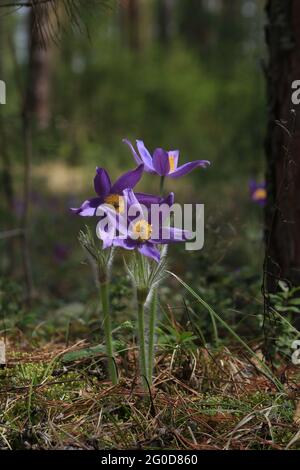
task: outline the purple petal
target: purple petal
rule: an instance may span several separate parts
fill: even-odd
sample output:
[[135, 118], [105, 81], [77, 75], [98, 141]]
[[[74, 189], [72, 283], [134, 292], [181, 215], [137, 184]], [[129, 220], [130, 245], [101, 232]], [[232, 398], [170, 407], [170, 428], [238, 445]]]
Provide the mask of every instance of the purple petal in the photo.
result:
[[141, 205], [140, 203], [133, 192], [132, 189], [127, 189], [123, 191], [123, 193], [125, 201], [125, 213], [127, 210], [128, 221], [133, 221], [138, 218], [148, 219], [148, 211], [147, 206], [143, 204]]
[[115, 182], [111, 188], [111, 193], [122, 194], [123, 191], [128, 188], [134, 188], [141, 178], [144, 168], [144, 166], [145, 165], [141, 164], [133, 170], [127, 172], [123, 175]]
[[156, 148], [154, 152], [152, 161], [154, 170], [161, 176], [164, 176], [168, 174], [170, 170], [169, 160], [167, 152], [160, 148]]
[[254, 179], [250, 179], [252, 180], [249, 180], [249, 189], [250, 193], [253, 193], [257, 188], [257, 184], [255, 180]]
[[209, 163], [211, 162], [204, 160], [195, 160], [197, 161], [189, 162], [179, 167], [173, 172], [168, 175], [172, 178], [177, 178], [185, 175], [189, 173], [198, 167], [204, 167], [204, 168], [211, 164]]
[[144, 243], [138, 246], [138, 251], [143, 255], [147, 257], [151, 258], [157, 262], [161, 261], [160, 260], [160, 253], [158, 249], [150, 245], [152, 244], [149, 243]]
[[171, 241], [179, 242], [182, 241], [186, 241], [191, 239], [192, 232], [191, 232], [188, 230], [184, 230], [174, 227], [170, 227], [169, 229], [169, 233]]
[[256, 202], [260, 207], [264, 207], [266, 204], [266, 200], [260, 199], [262, 200], [254, 200], [254, 202]]
[[94, 184], [95, 192], [100, 196], [104, 198], [105, 197], [110, 193], [111, 186], [111, 182], [108, 174], [104, 168], [101, 168], [97, 167], [96, 170], [96, 175], [94, 179]]
[[164, 198], [159, 198], [153, 195], [153, 201], [149, 202], [145, 201], [146, 203], [139, 201], [144, 204], [146, 209], [147, 209], [148, 213], [147, 212], [148, 217], [147, 219], [150, 224], [154, 223], [154, 227], [156, 227], [159, 231], [165, 218], [169, 216], [169, 211], [163, 206], [168, 205], [166, 206], [171, 207], [174, 203], [174, 194], [172, 191], [168, 196]]
[[135, 195], [139, 203], [149, 207], [152, 205], [150, 204], [158, 204], [162, 202], [164, 202], [163, 201], [162, 197], [153, 195], [151, 194], [143, 193], [139, 193], [135, 192]]
[[[108, 204], [102, 204], [97, 210], [96, 215], [101, 218], [97, 226], [97, 235], [99, 232], [101, 238], [102, 231], [107, 231], [104, 225], [104, 221], [108, 223], [108, 231], [116, 236], [116, 233], [121, 234], [125, 239], [128, 234], [128, 230], [127, 217], [125, 217], [125, 214], [121, 214], [117, 213], [114, 207]], [[105, 221], [102, 216], [106, 216]]]
[[84, 201], [83, 204], [78, 208], [71, 208], [70, 210], [74, 213], [81, 216], [95, 216], [97, 208], [103, 203], [103, 198], [97, 197]]
[[123, 143], [127, 144], [131, 150], [136, 162], [140, 165], [142, 162], [142, 160], [135, 150], [131, 142], [127, 139], [123, 139]]
[[176, 228], [170, 227], [162, 227], [161, 230], [161, 238], [157, 239], [151, 239], [151, 243], [156, 244], [167, 244], [180, 242], [184, 242], [191, 239], [191, 232], [184, 230]]
[[117, 247], [120, 247], [128, 250], [132, 250], [136, 248], [137, 244], [135, 241], [121, 238], [116, 237], [113, 241], [113, 245]]
[[172, 191], [168, 196], [163, 199], [162, 199], [161, 203], [167, 204], [168, 206], [172, 206], [174, 203], [174, 194]]
[[110, 236], [110, 233], [108, 232], [103, 231], [102, 230], [100, 239], [101, 239], [103, 243], [102, 248], [105, 249], [110, 248], [113, 244], [114, 238]]
[[103, 249], [105, 249], [112, 246], [114, 238], [116, 237], [117, 223], [116, 216], [116, 212], [112, 213], [111, 209], [102, 204], [98, 209], [96, 215], [100, 217], [100, 219], [96, 227], [96, 231], [97, 237], [103, 241]]
[[145, 147], [144, 142], [140, 140], [136, 140], [137, 147], [142, 160], [145, 165], [145, 171], [149, 172], [153, 172], [153, 164], [151, 155], [147, 148]]
[[141, 207], [139, 202], [131, 188], [128, 188], [123, 191], [123, 193], [124, 197], [127, 204], [127, 208], [130, 208], [131, 206], [135, 206], [141, 210]]
[[249, 188], [250, 194], [252, 194], [258, 189], [266, 189], [266, 183], [264, 182], [258, 183], [253, 179], [252, 178], [249, 182]]

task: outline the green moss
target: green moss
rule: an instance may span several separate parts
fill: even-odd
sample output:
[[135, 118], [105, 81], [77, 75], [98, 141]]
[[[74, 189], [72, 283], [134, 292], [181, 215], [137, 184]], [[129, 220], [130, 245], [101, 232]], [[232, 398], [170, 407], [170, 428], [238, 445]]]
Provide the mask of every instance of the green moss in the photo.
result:
[[[154, 410], [151, 411], [151, 403], [148, 396], [141, 396], [138, 386], [132, 387], [132, 382], [123, 380], [117, 388], [111, 389], [110, 385], [91, 373], [93, 364], [91, 359], [82, 365], [76, 363], [67, 367], [56, 361], [45, 362], [25, 362], [0, 371], [1, 388], [0, 437], [0, 447], [19, 449], [25, 448], [48, 449], [72, 447], [104, 449], [116, 448], [125, 449], [139, 447], [147, 449], [163, 448], [178, 449], [185, 447], [180, 439], [193, 443], [195, 439], [199, 445], [206, 444], [209, 435], [210, 445], [214, 448], [239, 448], [260, 449], [285, 448], [297, 432], [297, 426], [293, 424], [294, 402], [283, 394], [258, 389], [247, 393], [247, 382], [229, 393], [219, 387], [217, 377], [211, 377], [209, 393], [190, 393], [184, 384], [170, 380], [160, 386], [153, 396]], [[296, 449], [300, 447], [297, 442], [291, 447]], [[153, 419], [153, 411], [160, 419]], [[245, 419], [247, 426], [239, 426]], [[248, 429], [248, 433], [242, 429]]]

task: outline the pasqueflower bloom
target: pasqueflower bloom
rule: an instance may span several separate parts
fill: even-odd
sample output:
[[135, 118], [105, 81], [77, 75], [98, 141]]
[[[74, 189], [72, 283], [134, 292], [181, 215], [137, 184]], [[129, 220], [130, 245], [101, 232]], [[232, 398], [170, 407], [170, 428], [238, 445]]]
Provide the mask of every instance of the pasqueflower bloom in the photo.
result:
[[265, 206], [266, 202], [267, 195], [266, 188], [266, 183], [264, 182], [258, 183], [257, 184], [255, 180], [250, 180], [249, 185], [250, 194], [252, 201], [256, 203], [262, 207]]
[[153, 157], [140, 139], [136, 141], [138, 153], [135, 149], [132, 144], [127, 138], [122, 141], [129, 146], [136, 161], [139, 164], [143, 163], [145, 172], [158, 174], [163, 177], [168, 176], [172, 178], [177, 178], [186, 175], [198, 167], [206, 167], [211, 163], [206, 160], [197, 160], [178, 166], [179, 150], [166, 151], [161, 148], [157, 148], [153, 151]]
[[[98, 207], [102, 204], [106, 203], [112, 205], [118, 213], [124, 211], [124, 201], [122, 193], [127, 188], [134, 188], [141, 178], [144, 168], [144, 164], [139, 164], [139, 166], [134, 169], [123, 174], [113, 185], [107, 172], [104, 168], [96, 167], [96, 175], [94, 179], [94, 189], [98, 196], [84, 201], [83, 204], [78, 208], [71, 208], [71, 211], [81, 216], [94, 216]], [[143, 196], [141, 192], [141, 200]]]
[[[113, 230], [106, 230], [103, 226], [99, 228], [98, 235], [103, 241], [103, 248], [107, 248], [111, 246], [115, 246], [130, 250], [136, 249], [143, 255], [153, 259], [158, 263], [160, 259], [160, 252], [156, 245], [167, 244], [174, 242], [186, 241], [188, 236], [188, 232], [183, 230], [171, 227], [163, 227], [161, 217], [155, 222], [160, 226], [156, 227], [152, 224], [151, 215], [151, 211], [145, 210], [148, 207], [143, 207], [138, 200], [132, 189], [125, 189], [123, 193], [126, 209], [124, 214], [117, 213], [105, 203], [101, 208], [111, 221], [111, 226]], [[174, 194], [170, 193], [167, 197], [160, 202], [158, 206], [164, 203], [171, 207], [174, 202]], [[134, 216], [127, 215], [134, 212]], [[117, 235], [114, 229], [117, 228]]]

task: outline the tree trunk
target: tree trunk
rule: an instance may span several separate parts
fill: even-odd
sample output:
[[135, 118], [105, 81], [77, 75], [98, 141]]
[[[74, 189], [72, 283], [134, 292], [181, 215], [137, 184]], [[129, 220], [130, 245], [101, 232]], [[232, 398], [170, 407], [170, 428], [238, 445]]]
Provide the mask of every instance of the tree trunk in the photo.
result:
[[121, 7], [121, 19], [127, 42], [131, 50], [139, 51], [140, 47], [140, 9], [139, 0], [122, 0]]
[[[7, 204], [8, 213], [12, 213], [14, 197], [11, 164], [10, 155], [8, 150], [5, 123], [5, 105], [0, 104], [0, 137], [1, 141], [0, 158], [2, 162], [1, 175], [0, 179], [1, 181], [1, 186], [3, 189], [3, 193], [6, 200]], [[4, 57], [4, 40], [3, 21], [0, 20], [0, 80], [5, 77], [4, 70], [3, 55]]]
[[[12, 234], [11, 230], [15, 230], [14, 200], [13, 167], [11, 156], [11, 152], [8, 144], [7, 131], [7, 125], [5, 117], [6, 106], [1, 104], [0, 105], [0, 139], [1, 143], [0, 154], [0, 187], [2, 190], [0, 193], [1, 198], [6, 204], [5, 221], [4, 226], [1, 226], [1, 230], [6, 229]], [[16, 237], [14, 235], [8, 237], [7, 243], [8, 273], [12, 274], [14, 270], [15, 266]], [[0, 17], [0, 79], [5, 79], [5, 66], [3, 58], [6, 51], [5, 48], [8, 44], [4, 41], [5, 33], [4, 26], [5, 22]]]
[[203, 23], [204, 15], [204, 11], [203, 0], [190, 0], [190, 2], [186, 2], [186, 0], [179, 0], [177, 8], [178, 8], [178, 27], [179, 31], [188, 43], [197, 46], [205, 46], [206, 42], [206, 29]]
[[26, 110], [36, 121], [39, 127], [44, 128], [48, 126], [50, 118], [50, 101], [51, 49], [52, 41], [48, 41], [48, 30], [51, 26], [51, 21], [49, 18], [49, 9], [47, 5], [38, 5], [30, 9], [29, 28], [29, 72], [27, 94], [25, 104]]
[[292, 81], [300, 79], [300, 0], [268, 0], [267, 6], [268, 24], [266, 28], [266, 39], [269, 52], [269, 61], [266, 72], [267, 76], [268, 106], [268, 125], [265, 145], [267, 162], [267, 169], [266, 176], [268, 193], [265, 223], [266, 254], [264, 271], [265, 277], [264, 286], [267, 292], [275, 292], [280, 279], [286, 280], [293, 285], [300, 285], [300, 199], [299, 195], [300, 185], [300, 143], [299, 122], [291, 100], [292, 88]]
[[172, 26], [172, 16], [174, 5], [174, 0], [156, 0], [157, 26], [157, 35], [158, 39], [161, 44], [166, 45], [169, 43], [171, 34]]

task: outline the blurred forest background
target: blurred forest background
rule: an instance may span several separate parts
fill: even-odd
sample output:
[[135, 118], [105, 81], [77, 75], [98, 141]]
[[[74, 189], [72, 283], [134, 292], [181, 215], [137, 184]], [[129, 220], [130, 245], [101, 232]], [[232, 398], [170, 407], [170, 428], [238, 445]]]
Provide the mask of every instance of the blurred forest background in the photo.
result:
[[[95, 221], [73, 216], [68, 210], [94, 194], [92, 182], [96, 165], [106, 167], [114, 179], [123, 171], [134, 167], [134, 161], [122, 138], [143, 139], [149, 148], [161, 147], [180, 149], [182, 162], [197, 159], [211, 160], [210, 169], [197, 171], [181, 180], [167, 182], [166, 190], [174, 190], [178, 202], [200, 202], [205, 204], [206, 220], [205, 248], [199, 252], [187, 252], [182, 256], [181, 248], [171, 247], [171, 268], [201, 292], [206, 301], [220, 311], [225, 319], [249, 337], [260, 335], [262, 303], [260, 291], [263, 256], [262, 230], [263, 210], [251, 201], [248, 186], [249, 178], [264, 180], [264, 140], [266, 125], [265, 79], [263, 74], [264, 46], [264, 2], [255, 0], [122, 0], [90, 2], [93, 6], [70, 12], [65, 6], [49, 15], [43, 7], [32, 9], [24, 7], [4, 8], [0, 9], [0, 77], [7, 85], [7, 104], [0, 107], [0, 178], [0, 312], [5, 327], [33, 325], [46, 322], [48, 335], [69, 319], [80, 324], [97, 318], [98, 294], [77, 239], [78, 233], [85, 223], [95, 225]], [[115, 314], [120, 316], [128, 301], [128, 283], [121, 266], [113, 274], [116, 289], [113, 293]], [[173, 311], [184, 314], [181, 292], [172, 293]], [[146, 176], [137, 188], [155, 192], [152, 179]], [[199, 321], [204, 329], [209, 327], [207, 312], [199, 312]], [[33, 301], [29, 309], [25, 305], [28, 289], [32, 289]], [[31, 171], [31, 184], [24, 187], [24, 176]], [[170, 279], [164, 293], [168, 298], [173, 285]], [[33, 18], [38, 15], [38, 28]]]

